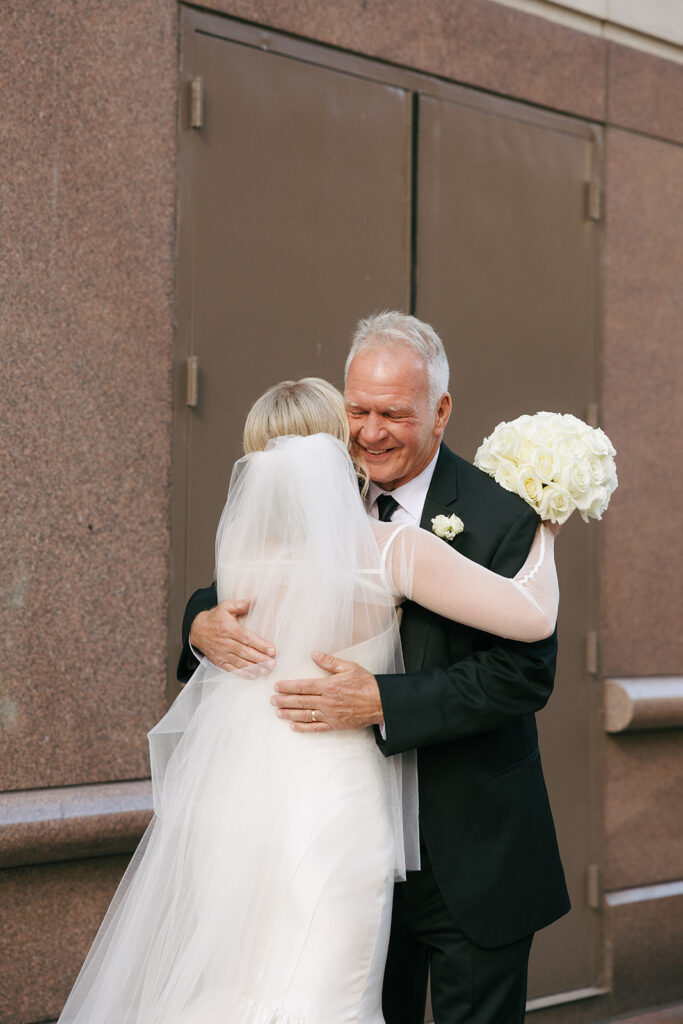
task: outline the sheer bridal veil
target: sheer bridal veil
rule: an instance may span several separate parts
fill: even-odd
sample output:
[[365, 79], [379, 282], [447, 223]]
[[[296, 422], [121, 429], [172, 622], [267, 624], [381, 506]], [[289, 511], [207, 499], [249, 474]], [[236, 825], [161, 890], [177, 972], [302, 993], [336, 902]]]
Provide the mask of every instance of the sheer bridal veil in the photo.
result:
[[343, 444], [326, 433], [305, 437], [280, 437], [269, 442], [266, 450], [245, 457], [235, 465], [227, 503], [219, 525], [216, 543], [218, 600], [243, 594], [257, 596], [246, 623], [250, 629], [274, 641], [280, 667], [308, 662], [310, 650], [338, 651], [386, 634], [386, 648], [383, 654], [390, 671], [399, 664], [393, 598], [379, 574], [380, 557], [372, 529], [360, 501], [357, 482], [350, 458]]
[[[359, 496], [357, 480], [346, 447], [328, 434], [274, 438], [263, 452], [253, 453], [236, 462], [216, 539], [217, 598], [253, 598], [244, 625], [274, 643], [278, 655], [270, 676], [248, 679], [220, 670], [205, 659], [166, 715], [149, 734], [155, 814], [119, 888], [63, 1012], [59, 1024], [178, 1024], [213, 1019], [201, 1000], [228, 979], [236, 991], [256, 964], [268, 961], [269, 924], [283, 896], [282, 873], [290, 862], [302, 873], [306, 892], [316, 899], [318, 877], [308, 871], [297, 850], [315, 849], [322, 879], [337, 871], [338, 842], [327, 844], [334, 833], [332, 816], [344, 803], [345, 764], [353, 765], [362, 791], [366, 762], [380, 780], [395, 855], [395, 877], [419, 866], [416, 755], [382, 758], [370, 730], [297, 734], [276, 716], [269, 700], [275, 679], [325, 675], [310, 660], [310, 651], [319, 650], [355, 660], [374, 673], [401, 672], [402, 662], [394, 596], [382, 570], [382, 555]], [[348, 836], [362, 855], [363, 825], [358, 821], [358, 836]], [[330, 787], [336, 792], [334, 809], [326, 798]], [[188, 1016], [183, 1008], [195, 1005], [200, 1016]]]
[[[318, 676], [323, 674], [309, 658], [314, 649], [356, 661], [375, 674], [402, 672], [403, 664], [394, 595], [382, 567], [382, 554], [360, 498], [354, 467], [344, 443], [328, 434], [277, 437], [268, 442], [265, 451], [245, 455], [235, 464], [216, 539], [216, 579], [218, 600], [253, 598], [244, 626], [273, 643], [277, 652], [276, 667], [267, 684], [270, 690], [275, 679]], [[156, 811], [161, 814], [162, 793], [172, 756], [208, 690], [225, 684], [227, 675], [204, 662], [170, 711], [149, 736]], [[405, 878], [405, 871], [419, 868], [416, 756], [414, 752], [386, 759], [386, 771], [396, 835], [396, 877]], [[254, 686], [254, 681], [240, 681], [242, 686]]]

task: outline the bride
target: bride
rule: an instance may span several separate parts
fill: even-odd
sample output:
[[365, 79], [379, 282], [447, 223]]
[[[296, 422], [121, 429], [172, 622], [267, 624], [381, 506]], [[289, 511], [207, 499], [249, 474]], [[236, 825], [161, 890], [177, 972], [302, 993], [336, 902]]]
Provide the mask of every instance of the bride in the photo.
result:
[[402, 665], [396, 608], [407, 597], [446, 617], [517, 640], [534, 641], [552, 633], [558, 598], [551, 529], [540, 525], [526, 563], [514, 579], [502, 578], [465, 558], [437, 537], [415, 527], [375, 521], [366, 515], [359, 493], [359, 480], [348, 451], [348, 428], [342, 396], [325, 381], [309, 378], [270, 389], [252, 408], [245, 427], [245, 456], [236, 463], [215, 541], [218, 600], [255, 595], [244, 624], [259, 635], [271, 637], [279, 655], [270, 676], [253, 679], [220, 670], [205, 659], [167, 714], [149, 734], [155, 815], [129, 866], [59, 1020], [68, 1024], [382, 1024], [381, 985], [388, 938], [394, 880], [419, 867], [415, 756], [383, 758], [369, 729], [302, 734], [277, 717], [269, 701], [276, 680], [323, 674], [310, 659], [311, 650], [332, 651], [378, 673], [401, 672]]

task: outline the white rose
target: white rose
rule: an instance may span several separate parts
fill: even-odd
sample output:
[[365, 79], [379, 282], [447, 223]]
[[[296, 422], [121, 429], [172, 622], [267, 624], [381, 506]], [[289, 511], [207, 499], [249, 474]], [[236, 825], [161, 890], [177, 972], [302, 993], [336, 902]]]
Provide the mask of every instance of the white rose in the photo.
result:
[[594, 454], [600, 457], [607, 456], [613, 456], [617, 453], [610, 440], [601, 428], [592, 428], [586, 433], [585, 438], [586, 443], [590, 451]]
[[594, 506], [596, 499], [602, 496], [604, 489], [600, 487], [591, 486], [588, 490], [581, 494], [573, 495], [577, 508], [586, 522], [589, 510]]
[[616, 476], [616, 466], [615, 462], [614, 457], [608, 454], [608, 455], [601, 457], [601, 460], [603, 467], [606, 476]]
[[530, 460], [530, 464], [545, 484], [549, 483], [557, 478], [560, 468], [559, 461], [553, 448], [548, 446], [537, 448]]
[[562, 463], [573, 460], [582, 459], [588, 456], [588, 449], [581, 438], [573, 434], [569, 434], [565, 436], [558, 438], [556, 448], [559, 459]]
[[590, 429], [575, 417], [566, 415], [558, 418], [558, 422], [554, 432], [554, 446], [561, 460], [580, 458], [584, 458], [590, 453], [586, 441], [586, 432]]
[[515, 459], [520, 437], [518, 429], [513, 424], [501, 423], [496, 429], [491, 439], [492, 450], [500, 456], [506, 458]]
[[501, 462], [495, 470], [494, 478], [496, 482], [506, 490], [519, 493], [518, 478], [518, 471], [516, 466], [511, 462]]
[[517, 458], [517, 464], [519, 465], [532, 463], [537, 447], [536, 443], [524, 436], [522, 436], [518, 447]]
[[592, 502], [586, 511], [586, 517], [600, 520], [609, 503], [610, 493], [604, 486], [594, 489]]
[[452, 540], [456, 536], [464, 530], [464, 523], [457, 515], [453, 514], [446, 516], [442, 514], [432, 518], [432, 530], [436, 536], [448, 541]]
[[582, 420], [572, 414], [563, 414], [557, 416], [557, 430], [567, 434], [572, 434], [581, 436], [587, 431], [592, 429]]
[[605, 476], [605, 472], [602, 459], [590, 452], [585, 459], [592, 482], [596, 485], [600, 485], [603, 483]]
[[568, 519], [575, 507], [575, 503], [567, 490], [555, 483], [547, 485], [544, 489], [539, 509], [539, 514], [542, 520], [549, 520], [553, 523], [563, 523]]
[[518, 474], [518, 483], [520, 495], [530, 504], [538, 510], [542, 497], [543, 491], [543, 481], [532, 465], [520, 467]]
[[494, 474], [501, 460], [499, 456], [491, 450], [485, 442], [476, 452], [474, 460], [474, 465], [486, 473], [490, 475]]
[[532, 420], [525, 431], [525, 433], [530, 441], [539, 446], [546, 447], [552, 446], [555, 433], [555, 419], [552, 414], [544, 413], [538, 413]]
[[570, 432], [564, 424], [564, 417], [559, 414], [549, 414], [548, 418], [542, 421], [545, 428], [555, 440], [559, 437], [564, 436]]
[[586, 460], [593, 483], [597, 485], [606, 485], [608, 481], [615, 483], [611, 490], [615, 488], [617, 479], [616, 474], [616, 467], [613, 459], [609, 454], [601, 457], [594, 454], [589, 451]]
[[577, 503], [577, 507], [582, 507], [578, 498], [585, 496], [592, 491], [594, 483], [589, 464], [588, 459], [582, 459], [564, 466], [560, 472], [558, 481], [561, 486], [568, 490]]

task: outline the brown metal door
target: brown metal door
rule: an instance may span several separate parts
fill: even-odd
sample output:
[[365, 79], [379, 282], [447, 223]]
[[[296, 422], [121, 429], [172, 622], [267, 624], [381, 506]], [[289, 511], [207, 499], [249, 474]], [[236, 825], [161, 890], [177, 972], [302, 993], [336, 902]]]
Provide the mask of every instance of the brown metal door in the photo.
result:
[[[497, 112], [486, 112], [425, 96], [420, 97], [417, 232], [417, 315], [433, 324], [446, 341], [451, 363], [454, 412], [447, 439], [455, 450], [470, 460], [482, 438], [501, 420], [544, 409], [586, 417], [596, 397], [596, 334], [597, 229], [586, 216], [586, 189], [593, 173], [594, 138], [590, 127], [528, 111], [502, 101]], [[586, 905], [587, 868], [599, 859], [596, 841], [599, 818], [592, 736], [597, 721], [595, 684], [586, 671], [586, 638], [595, 621], [595, 526], [571, 520], [557, 543], [561, 586], [560, 657], [556, 689], [548, 708], [540, 715], [541, 748], [573, 905], [572, 912], [535, 939], [530, 978], [530, 998], [586, 989], [597, 985], [599, 925], [596, 911]]]
[[[409, 302], [412, 99], [408, 92], [222, 38], [230, 21], [184, 10], [182, 42], [183, 105], [180, 130], [179, 320], [177, 346], [174, 531], [175, 569], [171, 664], [176, 656], [180, 614], [188, 593], [213, 579], [215, 529], [226, 496], [232, 462], [241, 455], [241, 431], [249, 406], [267, 386], [284, 379], [317, 374], [342, 386], [344, 360], [351, 331], [358, 318], [383, 307], [402, 308]], [[199, 357], [199, 403], [185, 411], [185, 360], [190, 355]], [[203, 86], [203, 126], [191, 128], [190, 81], [199, 76]]]
[[[213, 539], [246, 411], [263, 388], [280, 379], [318, 373], [340, 384], [347, 339], [357, 318], [379, 308], [411, 308], [411, 269], [417, 313], [441, 331], [451, 356], [455, 410], [448, 442], [466, 458], [499, 420], [543, 408], [589, 415], [597, 396], [597, 227], [587, 216], [586, 189], [596, 174], [596, 129], [573, 120], [549, 114], [194, 10], [182, 9], [178, 312], [173, 523], [174, 575], [171, 627], [173, 668], [180, 615], [188, 592], [212, 577]], [[599, 984], [599, 916], [586, 902], [587, 869], [598, 863], [597, 692], [586, 666], [586, 639], [595, 624], [596, 527], [570, 521], [557, 545], [562, 591], [559, 671], [556, 692], [540, 720], [543, 756], [573, 903], [573, 913], [537, 937], [532, 956], [530, 995], [538, 1004], [563, 992], [577, 999]], [[200, 359], [199, 405], [186, 409], [184, 360], [192, 354]], [[191, 78], [203, 79], [203, 127], [191, 128], [189, 90]], [[420, 92], [416, 190], [411, 183], [412, 93]]]

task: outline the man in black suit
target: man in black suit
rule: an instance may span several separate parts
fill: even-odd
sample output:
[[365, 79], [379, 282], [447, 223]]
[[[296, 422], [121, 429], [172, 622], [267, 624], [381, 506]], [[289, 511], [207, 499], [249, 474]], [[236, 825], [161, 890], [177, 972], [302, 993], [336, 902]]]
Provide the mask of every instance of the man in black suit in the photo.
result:
[[[449, 621], [408, 602], [403, 608], [401, 632], [406, 674], [374, 677], [358, 665], [326, 655], [314, 659], [331, 674], [324, 679], [280, 681], [272, 703], [301, 732], [375, 725], [379, 747], [388, 755], [417, 748], [420, 809], [421, 870], [396, 887], [383, 1004], [387, 1024], [419, 1024], [423, 1020], [429, 969], [435, 1024], [521, 1024], [524, 1018], [528, 957], [534, 932], [568, 911], [569, 903], [541, 766], [534, 713], [545, 705], [552, 691], [557, 647], [556, 636], [533, 644], [514, 643]], [[346, 402], [352, 440], [366, 464], [371, 480], [368, 501], [371, 513], [431, 529], [434, 516], [457, 514], [465, 527], [451, 542], [461, 553], [503, 575], [513, 576], [525, 560], [539, 520], [531, 508], [452, 452], [441, 441], [451, 408], [446, 355], [434, 330], [413, 317], [387, 312], [359, 324], [347, 363]], [[246, 607], [233, 602], [216, 607], [211, 587], [192, 596], [186, 612], [179, 678], [186, 679], [196, 665], [192, 646], [226, 667], [256, 670], [273, 653], [266, 641], [242, 631], [236, 618]]]

